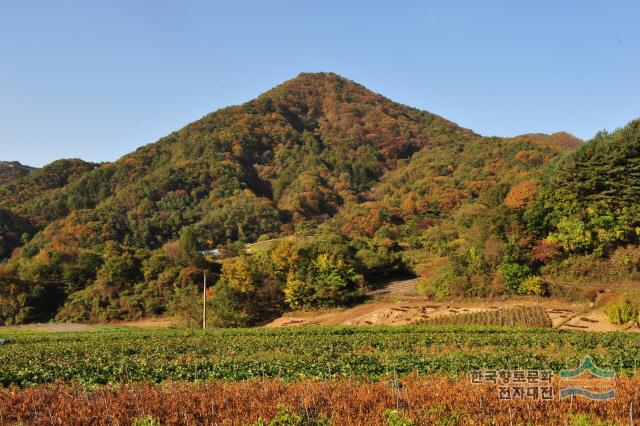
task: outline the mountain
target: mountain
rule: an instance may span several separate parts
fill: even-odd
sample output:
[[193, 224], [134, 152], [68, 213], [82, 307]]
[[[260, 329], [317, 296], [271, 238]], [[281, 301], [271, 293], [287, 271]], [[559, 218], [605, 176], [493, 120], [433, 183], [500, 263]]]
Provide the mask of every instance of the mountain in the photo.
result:
[[39, 169], [30, 168], [19, 165], [13, 167], [23, 171], [19, 175], [10, 180], [6, 179], [0, 186], [0, 207], [18, 207], [22, 204], [31, 199], [39, 196], [46, 192], [64, 187], [78, 178], [97, 167], [98, 164], [88, 163], [78, 159], [65, 159], [55, 161]]
[[[62, 160], [0, 185], [0, 237], [9, 242], [0, 257], [11, 257], [0, 264], [0, 279], [30, 288], [29, 312], [37, 312], [41, 303], [39, 286], [62, 288], [61, 306], [47, 307], [47, 312], [62, 319], [98, 321], [156, 315], [183, 309], [194, 289], [192, 282], [204, 268], [228, 285], [228, 300], [252, 300], [244, 291], [274, 288], [269, 297], [280, 300], [271, 310], [349, 300], [357, 295], [354, 285], [365, 286], [385, 275], [412, 269], [417, 272], [444, 258], [448, 265], [464, 262], [467, 286], [463, 294], [485, 294], [489, 277], [480, 285], [466, 272], [488, 244], [501, 254], [480, 266], [493, 275], [512, 239], [523, 239], [524, 213], [537, 197], [541, 175], [564, 153], [580, 145], [581, 141], [566, 133], [524, 135], [512, 138], [484, 137], [436, 115], [399, 104], [333, 73], [304, 73], [244, 104], [220, 109], [151, 144], [142, 147], [112, 163], [93, 164], [75, 160]], [[313, 240], [292, 250], [281, 247], [273, 259], [255, 264], [261, 256], [252, 256], [225, 270], [200, 258], [196, 250], [217, 247], [227, 254], [237, 251], [243, 243], [294, 234]], [[350, 295], [333, 300], [323, 288], [330, 276], [336, 286], [330, 294]], [[29, 315], [19, 310], [4, 317], [29, 321]], [[260, 321], [261, 310], [245, 312], [250, 321]], [[428, 290], [443, 293], [442, 285]]]
[[26, 176], [34, 170], [34, 168], [22, 164], [16, 161], [0, 161], [0, 185], [7, 184]]
[[32, 210], [31, 214], [25, 214], [22, 210], [24, 204], [42, 195], [64, 187], [74, 180], [97, 166], [77, 159], [58, 160], [39, 169], [24, 166], [17, 162], [0, 162], [0, 259], [8, 257], [17, 246], [27, 241], [34, 232], [39, 227], [38, 214]]
[[[283, 224], [327, 217], [335, 212], [345, 201], [355, 200], [370, 188], [385, 172], [396, 167], [396, 162], [423, 148], [477, 138], [473, 133], [437, 116], [396, 104], [336, 74], [303, 74], [243, 105], [225, 108], [209, 115], [154, 143], [141, 148], [113, 163], [104, 164], [80, 177], [60, 190], [37, 194], [16, 208], [43, 226], [78, 210], [94, 209], [122, 224], [121, 239], [127, 235], [135, 245], [156, 247], [177, 237], [183, 224], [195, 225], [201, 237], [214, 240], [216, 244], [232, 240], [253, 241], [263, 234], [277, 233]], [[251, 216], [240, 222], [231, 216], [241, 207], [252, 211]], [[223, 223], [236, 224], [230, 228]]]

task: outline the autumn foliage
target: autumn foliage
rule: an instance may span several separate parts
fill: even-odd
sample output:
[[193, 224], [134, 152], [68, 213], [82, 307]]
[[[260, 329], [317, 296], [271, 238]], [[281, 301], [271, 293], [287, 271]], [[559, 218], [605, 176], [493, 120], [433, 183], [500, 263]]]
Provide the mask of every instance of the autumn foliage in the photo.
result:
[[526, 180], [513, 186], [505, 198], [504, 202], [506, 206], [515, 209], [520, 209], [524, 208], [535, 199], [538, 193], [538, 185], [536, 181], [530, 180]]
[[[483, 296], [519, 291], [524, 280], [542, 278], [552, 266], [575, 256], [592, 255], [605, 259], [622, 245], [637, 245], [640, 235], [637, 200], [640, 195], [637, 121], [611, 134], [602, 133], [584, 145], [567, 133], [529, 134], [508, 138], [484, 137], [436, 115], [399, 104], [333, 73], [304, 73], [241, 105], [222, 108], [111, 163], [92, 164], [77, 160], [58, 160], [38, 170], [3, 162], [0, 168], [0, 275], [25, 282], [56, 283], [65, 300], [51, 311], [57, 319], [84, 321], [131, 319], [173, 313], [171, 300], [188, 300], [196, 287], [191, 278], [206, 270], [215, 284], [221, 273], [220, 259], [208, 263], [179, 253], [177, 241], [188, 227], [196, 250], [214, 249], [225, 258], [241, 254], [246, 243], [294, 235], [305, 238], [338, 235], [336, 248], [327, 247], [307, 264], [303, 255], [289, 277], [268, 280], [277, 294], [288, 286], [286, 296], [296, 306], [348, 304], [369, 285], [399, 272], [401, 263], [423, 272], [427, 265], [444, 259], [445, 267], [433, 272], [427, 295]], [[511, 281], [506, 286], [503, 271], [519, 271]], [[346, 244], [350, 252], [334, 256]]]
[[625, 424], [640, 417], [640, 397], [636, 391], [640, 383], [639, 379], [620, 378], [616, 379], [616, 398], [607, 402], [591, 401], [582, 398], [546, 401], [519, 400], [513, 401], [499, 401], [497, 388], [487, 385], [471, 385], [466, 380], [452, 381], [437, 377], [412, 377], [393, 382], [311, 381], [292, 383], [271, 380], [234, 383], [218, 382], [196, 384], [170, 383], [161, 385], [135, 384], [91, 389], [62, 385], [39, 386], [21, 390], [9, 389], [0, 390], [0, 423], [34, 425], [100, 425], [127, 424], [144, 419], [164, 425], [200, 424], [205, 425], [230, 425], [263, 424], [274, 419], [299, 419], [297, 423], [277, 423], [282, 424], [383, 425], [388, 425], [390, 418], [402, 419], [409, 424], [532, 424], [540, 425], [591, 424], [599, 420]]

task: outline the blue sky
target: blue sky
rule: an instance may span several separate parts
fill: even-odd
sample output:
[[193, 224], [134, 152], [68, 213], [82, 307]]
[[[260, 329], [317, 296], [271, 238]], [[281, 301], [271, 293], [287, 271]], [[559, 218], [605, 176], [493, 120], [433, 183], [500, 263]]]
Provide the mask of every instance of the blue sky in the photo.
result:
[[634, 1], [380, 1], [158, 1], [57, 1], [0, 0], [0, 158], [40, 166], [59, 158], [80, 158], [90, 161], [111, 161], [221, 107], [244, 102], [303, 71], [332, 71], [356, 81], [396, 101], [439, 114], [481, 134], [507, 136], [531, 132], [568, 131], [582, 138], [590, 138], [597, 130], [619, 128], [640, 114], [640, 2]]

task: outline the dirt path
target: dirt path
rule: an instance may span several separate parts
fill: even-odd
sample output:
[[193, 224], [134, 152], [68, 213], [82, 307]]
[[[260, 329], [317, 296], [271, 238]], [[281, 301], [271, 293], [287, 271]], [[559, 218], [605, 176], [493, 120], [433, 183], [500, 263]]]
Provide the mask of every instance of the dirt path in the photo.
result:
[[[577, 312], [567, 318], [567, 320], [562, 322], [557, 328], [571, 330], [593, 331], [602, 332], [620, 331], [626, 329], [622, 326], [616, 325], [609, 322], [604, 312], [604, 308], [599, 307], [586, 312]], [[626, 330], [629, 331], [640, 331], [637, 327], [632, 327]]]
[[28, 324], [12, 326], [0, 326], [0, 332], [21, 331], [36, 331], [56, 333], [65, 332], [89, 332], [98, 331], [99, 327], [85, 324], [71, 323], [36, 323], [32, 324]]
[[106, 326], [120, 326], [140, 328], [165, 328], [177, 326], [175, 318], [149, 318], [147, 319], [132, 321], [124, 321], [94, 325], [75, 323], [38, 323], [10, 326], [0, 326], [0, 333], [4, 332], [19, 331], [33, 331], [54, 333], [71, 332], [93, 332], [102, 330]]
[[164, 328], [175, 327], [179, 324], [175, 318], [166, 317], [168, 318], [150, 318], [133, 321], [126, 321], [116, 322], [111, 325], [132, 327], [141, 328]]

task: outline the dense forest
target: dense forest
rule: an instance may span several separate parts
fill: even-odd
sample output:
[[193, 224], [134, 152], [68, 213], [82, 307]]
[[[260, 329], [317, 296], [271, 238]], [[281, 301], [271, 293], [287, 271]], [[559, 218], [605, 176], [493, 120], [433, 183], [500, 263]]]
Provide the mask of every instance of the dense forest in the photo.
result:
[[[528, 294], [547, 295], [554, 290], [552, 276], [568, 280], [615, 279], [640, 273], [640, 206], [640, 120], [612, 133], [601, 132], [585, 144], [567, 133], [522, 135], [514, 138], [484, 137], [436, 115], [393, 102], [333, 73], [301, 74], [245, 104], [221, 109], [111, 163], [94, 164], [78, 160], [59, 160], [37, 170], [14, 163], [0, 163], [0, 324], [48, 320], [107, 321], [169, 314], [196, 321], [199, 285], [203, 271], [215, 282], [208, 296], [214, 325], [256, 325], [289, 309], [345, 305], [361, 300], [367, 288], [399, 275], [421, 275], [421, 291], [433, 298]], [[247, 252], [245, 244], [279, 237], [263, 250]], [[215, 259], [201, 253], [216, 248]]]

